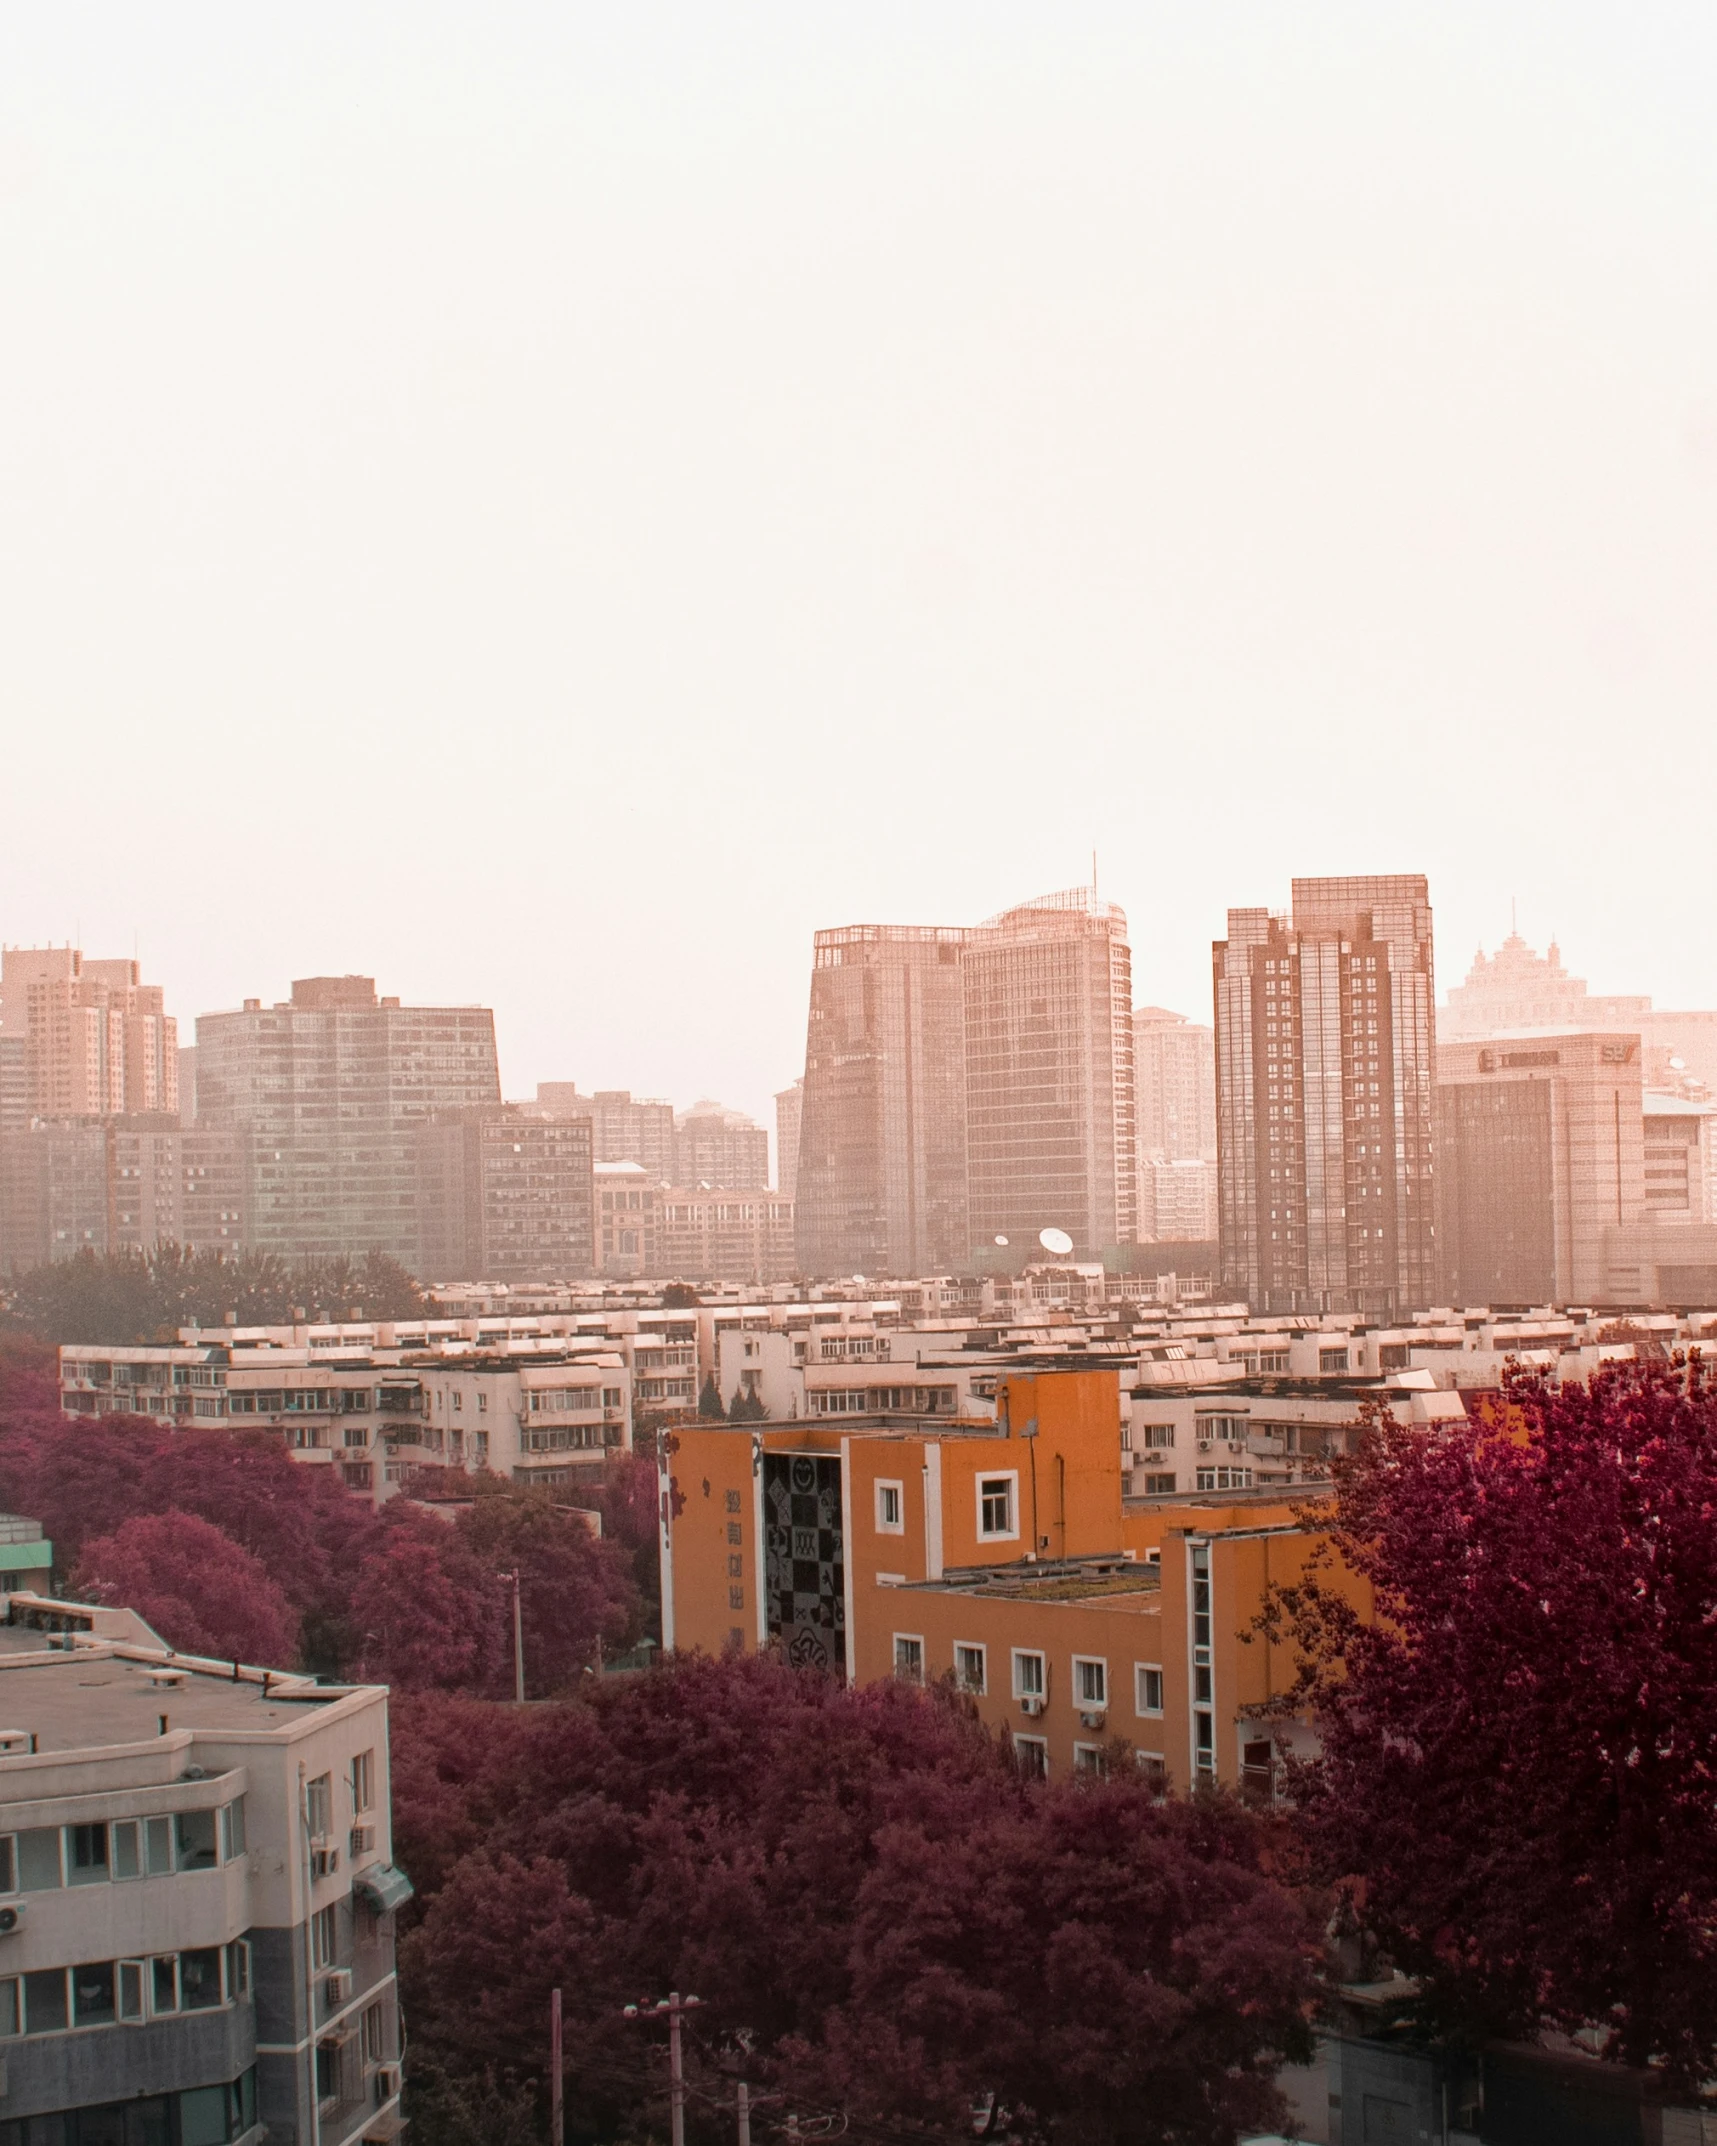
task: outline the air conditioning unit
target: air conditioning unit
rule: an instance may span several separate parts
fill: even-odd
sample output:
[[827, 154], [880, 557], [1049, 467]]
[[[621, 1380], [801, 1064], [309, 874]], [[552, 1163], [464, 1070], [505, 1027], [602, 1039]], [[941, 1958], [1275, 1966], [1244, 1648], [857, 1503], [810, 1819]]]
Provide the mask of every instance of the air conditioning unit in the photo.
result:
[[349, 1853], [354, 1858], [362, 1854], [373, 1851], [376, 1845], [376, 1828], [372, 1825], [359, 1825], [352, 1827], [349, 1838]]
[[336, 1969], [327, 1973], [324, 1983], [325, 1999], [331, 2004], [340, 2004], [348, 2001], [351, 1995], [352, 1983], [351, 1971], [344, 1969]]
[[1207, 1453], [1213, 1449], [1214, 1441], [1209, 1438], [1202, 1438], [1197, 1441], [1199, 1451]]
[[402, 2087], [401, 2067], [393, 2063], [387, 2063], [378, 2067], [374, 2075], [374, 2094], [379, 2105], [399, 2095]]
[[1102, 1709], [1081, 1711], [1081, 1723], [1088, 1730], [1100, 1729], [1106, 1721], [1106, 1710]]
[[331, 1845], [313, 1847], [311, 1853], [311, 1874], [313, 1879], [325, 1878], [338, 1870], [340, 1857], [338, 1848]]
[[26, 1914], [26, 1904], [22, 1901], [10, 1901], [0, 1906], [0, 1936], [10, 1935], [18, 1930]]
[[1026, 1695], [1020, 1699], [1021, 1714], [1032, 1718], [1041, 1715], [1044, 1705], [1044, 1699], [1038, 1695]]

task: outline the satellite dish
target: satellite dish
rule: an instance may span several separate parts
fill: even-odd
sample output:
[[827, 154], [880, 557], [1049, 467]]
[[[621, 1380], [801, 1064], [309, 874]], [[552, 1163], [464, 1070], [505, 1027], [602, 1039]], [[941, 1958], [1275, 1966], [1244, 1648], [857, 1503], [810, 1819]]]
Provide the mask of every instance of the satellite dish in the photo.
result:
[[1007, 1236], [1003, 1234], [997, 1234], [994, 1239], [995, 1245], [999, 1247], [1005, 1247], [1009, 1244], [1009, 1240]]
[[1039, 1243], [1047, 1251], [1056, 1256], [1065, 1256], [1073, 1251], [1073, 1240], [1066, 1231], [1055, 1227], [1047, 1227], [1039, 1232]]

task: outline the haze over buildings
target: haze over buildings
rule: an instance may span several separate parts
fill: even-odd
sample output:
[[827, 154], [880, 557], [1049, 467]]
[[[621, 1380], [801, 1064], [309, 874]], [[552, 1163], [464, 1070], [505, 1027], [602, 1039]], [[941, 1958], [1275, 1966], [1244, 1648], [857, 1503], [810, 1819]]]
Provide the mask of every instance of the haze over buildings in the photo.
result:
[[198, 1016], [194, 1049], [133, 962], [87, 960], [79, 949], [6, 949], [0, 1035], [10, 1111], [0, 1138], [0, 1272], [105, 1251], [275, 1252], [289, 1259], [382, 1252], [429, 1280], [511, 1286], [662, 1279], [768, 1285], [796, 1277], [952, 1278], [1018, 1271], [1049, 1253], [1085, 1273], [1154, 1277], [1173, 1290], [1211, 1276], [1261, 1311], [1397, 1316], [1443, 1302], [1691, 1303], [1717, 1292], [1717, 1105], [1703, 1073], [1717, 1015], [1655, 1011], [1643, 994], [1600, 996], [1513, 934], [1451, 993], [1441, 1045], [1435, 1033], [1429, 884], [1420, 875], [1294, 881], [1291, 914], [1235, 909], [1214, 957], [1214, 1027], [1158, 1004], [1134, 1005], [1126, 918], [1088, 887], [1019, 904], [978, 926], [845, 926], [814, 935], [804, 1073], [776, 1094], [776, 1134], [709, 1097], [686, 1106], [568, 1080], [542, 1081], [532, 1102], [504, 1103], [491, 1009], [401, 1006], [361, 976], [300, 979], [287, 1001]]

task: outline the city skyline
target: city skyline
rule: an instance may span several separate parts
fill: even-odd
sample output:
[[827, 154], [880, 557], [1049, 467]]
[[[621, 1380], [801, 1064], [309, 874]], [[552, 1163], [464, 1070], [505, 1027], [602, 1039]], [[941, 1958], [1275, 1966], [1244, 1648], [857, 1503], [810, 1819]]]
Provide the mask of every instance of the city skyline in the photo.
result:
[[[493, 1005], [511, 1087], [576, 1076], [642, 1094], [717, 1094], [760, 1120], [797, 1063], [803, 949], [831, 922], [994, 914], [1026, 887], [1098, 882], [1134, 922], [1140, 1000], [1200, 1015], [1206, 949], [1231, 904], [1257, 903], [1295, 874], [1423, 870], [1436, 890], [1445, 964], [1501, 937], [1513, 895], [1536, 945], [1557, 934], [1598, 989], [1717, 1006], [1710, 864], [1696, 839], [1664, 838], [1665, 771], [1701, 765], [1717, 674], [1717, 294], [1699, 274], [1717, 193], [1717, 22], [1671, 9], [1644, 40], [1619, 9], [1560, 9], [1552, 36], [1485, 13], [1220, 7], [1177, 26], [1104, 4], [1069, 19], [953, 1], [936, 11], [665, 10], [653, 20], [526, 5], [480, 27], [431, 9], [273, 22], [188, 3], [161, 21], [40, 10], [14, 29], [0, 86], [0, 235], [16, 325], [0, 355], [9, 792], [59, 800], [76, 751], [76, 809], [11, 812], [0, 854], [0, 935], [138, 956], [184, 1019], [319, 972], [383, 974], [409, 1002]], [[149, 857], [195, 828], [194, 862], [144, 868]]]
[[[805, 972], [816, 938], [837, 927], [825, 920], [810, 936], [779, 983], [779, 997], [796, 1012], [797, 1035], [781, 1064], [760, 1072], [761, 1094], [723, 1089], [707, 1069], [713, 1053], [685, 1058], [683, 1080], [622, 1079], [612, 1062], [589, 1051], [556, 1059], [526, 1077], [521, 1053], [510, 1050], [498, 993], [467, 998], [399, 993], [408, 1003], [443, 1008], [480, 1007], [495, 1014], [496, 1046], [503, 1093], [511, 1101], [545, 1100], [539, 1091], [581, 1089], [586, 1098], [623, 1091], [638, 1103], [665, 1103], [681, 1116], [717, 1101], [769, 1131], [773, 1156], [778, 1095], [803, 1074], [806, 1012]], [[1439, 923], [1440, 965], [1436, 995], [1439, 1029], [1450, 1008], [1471, 997], [1475, 958], [1483, 961], [1482, 976], [1496, 973], [1512, 941], [1540, 972], [1548, 952], [1560, 954], [1559, 990], [1589, 991], [1593, 1006], [1606, 1008], [1606, 1025], [1640, 1026], [1674, 1035], [1673, 1013], [1709, 1013], [1713, 1024], [1710, 1045], [1700, 1045], [1691, 1069], [1717, 1089], [1717, 994], [1705, 1005], [1691, 997], [1670, 998], [1641, 982], [1647, 968], [1598, 981], [1580, 948], [1551, 930], [1536, 936], [1517, 899], [1511, 900], [1507, 929], [1500, 923], [1469, 948]], [[1210, 935], [1200, 946], [1202, 977], [1180, 1004], [1152, 991], [1160, 940], [1132, 948], [1133, 1002], [1137, 1014], [1164, 1014], [1207, 1030], [1214, 1019], [1208, 948], [1221, 931], [1231, 902], [1217, 916]], [[172, 965], [155, 968], [146, 961], [152, 987], [160, 990], [168, 1020], [177, 1022], [181, 1047], [193, 1044], [198, 1016], [240, 1012], [254, 989], [228, 1004], [195, 1006], [176, 1001], [161, 981]], [[1556, 1018], [1562, 1025], [1591, 1026], [1579, 999], [1566, 999]], [[16, 954], [52, 951], [0, 930], [0, 945]], [[276, 993], [259, 995], [263, 1007], [285, 1006], [291, 999], [291, 980]], [[63, 942], [84, 954], [86, 966], [118, 967], [112, 958], [102, 964], [86, 942]], [[1518, 1009], [1491, 1025], [1509, 1029], [1534, 1025]], [[335, 958], [329, 977], [357, 976], [361, 965]], [[1442, 902], [1434, 877], [1429, 879], [1439, 919], [1458, 904]], [[1663, 1043], [1650, 1056], [1661, 1077], [1669, 1046]], [[1650, 1012], [1635, 1018], [1625, 1010], [1640, 999], [1650, 1000]], [[1268, 900], [1256, 905], [1271, 914], [1287, 914], [1286, 904]], [[1141, 1164], [1148, 1158], [1149, 1144], [1141, 1124], [1137, 1149]], [[884, 922], [885, 933], [910, 932], [914, 925]], [[292, 971], [299, 981], [311, 971], [302, 961]], [[618, 1042], [613, 1055], [624, 1060], [628, 1048]], [[1290, 877], [1305, 875], [1297, 858]], [[1465, 1033], [1458, 1021], [1451, 1034]]]

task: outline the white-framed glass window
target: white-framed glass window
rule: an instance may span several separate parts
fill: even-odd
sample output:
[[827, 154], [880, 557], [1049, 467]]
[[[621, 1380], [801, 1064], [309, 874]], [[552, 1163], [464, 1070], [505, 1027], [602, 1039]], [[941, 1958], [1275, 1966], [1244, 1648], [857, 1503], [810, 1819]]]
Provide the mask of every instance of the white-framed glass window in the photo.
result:
[[1043, 1699], [1046, 1695], [1046, 1661], [1042, 1652], [1016, 1649], [1012, 1651], [1012, 1687], [1014, 1697]]
[[893, 1672], [896, 1678], [922, 1684], [924, 1675], [924, 1644], [921, 1636], [896, 1633], [893, 1638]]
[[1155, 1787], [1166, 1790], [1167, 1778], [1166, 1761], [1161, 1754], [1136, 1749], [1135, 1758], [1138, 1766]]
[[956, 1685], [963, 1691], [980, 1696], [987, 1692], [987, 1648], [983, 1643], [956, 1643], [953, 1652]]
[[977, 1520], [979, 1540], [1018, 1540], [1018, 1471], [981, 1474], [977, 1479]]
[[311, 1920], [312, 1964], [314, 1970], [321, 1971], [335, 1966], [338, 1954], [338, 1928], [337, 1905], [331, 1904], [313, 1913]]
[[1046, 1778], [1048, 1773], [1048, 1747], [1046, 1738], [1015, 1733], [1013, 1743], [1016, 1759], [1023, 1771], [1037, 1778]]
[[898, 1534], [904, 1532], [904, 1498], [902, 1481], [878, 1480], [875, 1486], [876, 1525], [878, 1532]]
[[312, 1840], [324, 1840], [331, 1836], [333, 1828], [332, 1775], [326, 1773], [309, 1780], [305, 1790], [305, 1804], [306, 1826]]
[[1077, 1706], [1087, 1709], [1100, 1709], [1107, 1707], [1107, 1661], [1102, 1658], [1074, 1656], [1073, 1661], [1074, 1696]]
[[1163, 1672], [1159, 1664], [1135, 1664], [1135, 1710], [1140, 1717], [1160, 1717], [1164, 1710], [1164, 1687]]
[[1100, 1776], [1108, 1772], [1107, 1754], [1101, 1746], [1085, 1743], [1076, 1743], [1073, 1748], [1074, 1772], [1081, 1774]]

